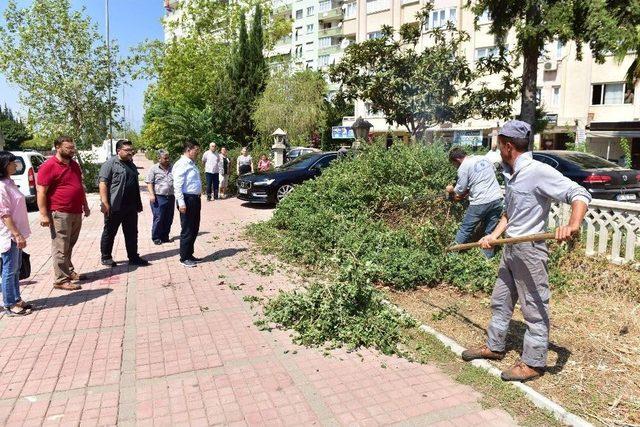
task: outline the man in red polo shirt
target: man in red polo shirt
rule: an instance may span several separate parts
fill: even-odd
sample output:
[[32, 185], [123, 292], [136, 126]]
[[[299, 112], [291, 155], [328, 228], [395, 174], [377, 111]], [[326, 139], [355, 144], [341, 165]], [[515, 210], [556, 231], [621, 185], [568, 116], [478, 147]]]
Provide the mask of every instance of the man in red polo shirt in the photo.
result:
[[54, 274], [54, 288], [71, 291], [81, 289], [79, 285], [71, 282], [81, 280], [81, 276], [75, 271], [71, 258], [73, 248], [78, 239], [82, 222], [82, 214], [88, 217], [90, 213], [82, 180], [82, 172], [77, 162], [72, 159], [77, 151], [72, 137], [62, 136], [55, 141], [56, 155], [45, 162], [40, 166], [37, 177], [37, 201], [40, 213], [40, 222], [41, 226], [50, 228], [52, 240], [52, 254]]

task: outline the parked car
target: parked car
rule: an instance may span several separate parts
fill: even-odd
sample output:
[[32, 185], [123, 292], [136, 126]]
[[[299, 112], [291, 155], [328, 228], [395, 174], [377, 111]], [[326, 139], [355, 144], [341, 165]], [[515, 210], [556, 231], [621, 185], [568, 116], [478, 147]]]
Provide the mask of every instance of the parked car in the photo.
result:
[[591, 194], [593, 198], [621, 201], [640, 202], [640, 171], [623, 167], [592, 154], [572, 151], [533, 151], [533, 158], [537, 160], [552, 166], [565, 176], [585, 187]]
[[316, 177], [321, 174], [323, 169], [330, 165], [337, 157], [337, 152], [321, 152], [304, 154], [270, 172], [247, 174], [237, 178], [238, 197], [239, 199], [255, 203], [274, 204], [280, 201], [293, 191], [295, 185]]
[[293, 160], [298, 157], [304, 154], [315, 153], [319, 153], [322, 151], [320, 150], [315, 148], [303, 147], [292, 147], [286, 154], [286, 160], [289, 161]]
[[33, 151], [11, 151], [16, 157], [17, 170], [11, 177], [21, 191], [25, 196], [27, 204], [32, 206], [36, 206], [36, 186], [37, 174], [40, 167], [45, 161], [44, 156], [37, 152]]

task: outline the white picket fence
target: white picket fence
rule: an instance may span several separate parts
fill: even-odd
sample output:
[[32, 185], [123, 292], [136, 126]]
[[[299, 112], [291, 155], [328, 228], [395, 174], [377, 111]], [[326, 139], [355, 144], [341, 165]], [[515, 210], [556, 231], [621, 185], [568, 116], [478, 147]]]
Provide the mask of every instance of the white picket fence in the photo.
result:
[[[586, 229], [586, 255], [593, 256], [597, 255], [605, 256], [613, 263], [619, 264], [632, 263], [636, 260], [636, 250], [640, 245], [640, 204], [593, 199], [586, 214], [584, 225]], [[570, 214], [570, 206], [565, 204], [554, 204], [549, 215], [549, 227], [553, 228], [558, 225], [567, 224]]]

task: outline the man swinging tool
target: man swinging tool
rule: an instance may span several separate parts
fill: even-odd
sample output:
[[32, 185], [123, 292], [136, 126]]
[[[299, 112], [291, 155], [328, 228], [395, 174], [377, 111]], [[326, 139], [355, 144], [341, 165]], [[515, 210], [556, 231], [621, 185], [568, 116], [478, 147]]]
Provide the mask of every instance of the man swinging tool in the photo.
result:
[[[449, 153], [449, 160], [458, 170], [458, 177], [455, 187], [451, 185], [447, 186], [446, 191], [456, 200], [462, 200], [468, 193], [469, 205], [455, 239], [458, 244], [466, 243], [470, 241], [478, 224], [484, 224], [485, 235], [491, 233], [497, 225], [503, 210], [503, 199], [501, 190], [496, 178], [495, 166], [485, 156], [468, 156], [464, 149], [455, 146]], [[494, 256], [494, 248], [482, 250], [488, 258]]]
[[[461, 357], [466, 361], [477, 359], [504, 359], [507, 333], [515, 304], [519, 300], [527, 328], [524, 337], [522, 356], [510, 369], [503, 371], [501, 376], [504, 381], [526, 381], [542, 376], [546, 367], [549, 333], [549, 290], [547, 270], [548, 251], [544, 241], [507, 244], [503, 251], [496, 282], [491, 298], [492, 318], [488, 327], [488, 340], [484, 346], [464, 351]], [[508, 122], [501, 128], [498, 137], [506, 184], [505, 201], [505, 212], [494, 231], [480, 240], [482, 248], [491, 248], [504, 231], [508, 237], [518, 237], [539, 233], [545, 230], [552, 200], [571, 204], [571, 216], [568, 225], [558, 227], [555, 232], [556, 241], [565, 241], [577, 235], [591, 199], [590, 194], [582, 187], [565, 177], [549, 165], [533, 160], [531, 153], [527, 151], [531, 129], [530, 125], [521, 121], [514, 120]]]

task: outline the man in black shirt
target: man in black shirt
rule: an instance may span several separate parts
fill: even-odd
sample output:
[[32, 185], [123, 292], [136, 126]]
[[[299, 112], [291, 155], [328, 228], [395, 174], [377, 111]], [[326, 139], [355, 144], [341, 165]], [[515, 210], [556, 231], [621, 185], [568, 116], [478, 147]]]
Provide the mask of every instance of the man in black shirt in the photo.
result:
[[143, 211], [138, 181], [138, 171], [132, 160], [134, 152], [131, 142], [127, 140], [118, 140], [116, 144], [116, 155], [108, 160], [102, 165], [99, 176], [99, 187], [101, 203], [101, 210], [104, 215], [104, 227], [101, 239], [101, 260], [103, 265], [113, 267], [117, 265], [112, 256], [112, 252], [115, 236], [121, 224], [125, 240], [126, 250], [130, 265], [138, 265], [142, 266], [149, 265], [149, 262], [139, 256], [137, 249], [138, 244], [137, 240], [138, 234], [137, 225], [138, 213]]

